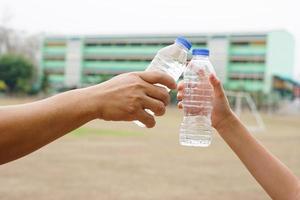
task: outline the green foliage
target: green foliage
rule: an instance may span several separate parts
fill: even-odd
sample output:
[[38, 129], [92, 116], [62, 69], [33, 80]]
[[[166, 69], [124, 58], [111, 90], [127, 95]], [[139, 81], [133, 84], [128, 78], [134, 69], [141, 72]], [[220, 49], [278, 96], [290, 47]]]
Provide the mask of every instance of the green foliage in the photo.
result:
[[6, 88], [6, 84], [4, 82], [0, 80], [0, 91], [4, 91]]
[[50, 74], [46, 73], [42, 76], [41, 85], [41, 90], [44, 90], [42, 91], [47, 92], [50, 86], [49, 81], [49, 75]]
[[19, 55], [9, 54], [7, 54], [0, 57], [0, 80], [2, 80], [5, 84], [7, 88], [7, 91], [11, 93], [16, 92], [27, 92], [31, 90], [31, 81], [32, 79], [34, 66], [33, 65], [30, 61]]

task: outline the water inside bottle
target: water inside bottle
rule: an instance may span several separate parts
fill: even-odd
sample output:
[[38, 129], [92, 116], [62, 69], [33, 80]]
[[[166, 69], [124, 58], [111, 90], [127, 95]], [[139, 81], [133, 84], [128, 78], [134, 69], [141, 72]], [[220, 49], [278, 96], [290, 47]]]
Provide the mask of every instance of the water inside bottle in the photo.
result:
[[197, 115], [195, 116], [188, 116], [184, 117], [184, 119], [181, 125], [180, 132], [179, 140], [181, 145], [186, 146], [202, 147], [206, 147], [210, 145], [212, 140], [212, 130], [210, 120], [210, 116], [201, 116]]
[[202, 147], [206, 147], [210, 145], [212, 140], [211, 115], [213, 95], [213, 91], [208, 79], [208, 75], [204, 74], [201, 76], [192, 73], [190, 74], [185, 74], [184, 89], [184, 97], [183, 102], [184, 116], [183, 121], [181, 125], [180, 132], [180, 136], [179, 140], [181, 145], [187, 146]]

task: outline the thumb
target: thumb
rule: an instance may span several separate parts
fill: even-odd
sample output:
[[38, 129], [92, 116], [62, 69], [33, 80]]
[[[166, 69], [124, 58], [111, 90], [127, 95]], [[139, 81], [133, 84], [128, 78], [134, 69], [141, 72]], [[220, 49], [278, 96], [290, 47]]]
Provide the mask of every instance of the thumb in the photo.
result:
[[223, 97], [225, 96], [224, 91], [224, 90], [220, 81], [216, 76], [217, 75], [211, 74], [209, 78], [209, 80], [211, 84], [213, 87], [214, 92], [216, 97]]

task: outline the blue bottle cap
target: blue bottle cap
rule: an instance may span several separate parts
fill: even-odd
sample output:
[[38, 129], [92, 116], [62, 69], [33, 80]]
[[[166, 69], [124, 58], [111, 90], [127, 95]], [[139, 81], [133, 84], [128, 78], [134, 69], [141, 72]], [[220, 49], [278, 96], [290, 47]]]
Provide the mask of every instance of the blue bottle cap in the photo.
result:
[[192, 55], [198, 55], [209, 56], [209, 50], [207, 49], [193, 49], [192, 51]]
[[180, 36], [181, 37], [177, 37], [175, 41], [177, 43], [181, 44], [189, 50], [191, 49], [192, 45], [192, 43], [184, 37]]

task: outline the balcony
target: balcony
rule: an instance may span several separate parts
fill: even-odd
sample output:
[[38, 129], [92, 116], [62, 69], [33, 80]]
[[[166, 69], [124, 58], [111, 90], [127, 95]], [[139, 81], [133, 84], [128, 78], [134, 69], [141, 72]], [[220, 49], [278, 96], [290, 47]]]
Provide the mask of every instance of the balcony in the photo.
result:
[[121, 72], [138, 71], [144, 71], [149, 64], [149, 62], [141, 61], [95, 61], [86, 61], [84, 62], [83, 63], [83, 68], [86, 73], [108, 72], [114, 73], [118, 72], [123, 73]]
[[254, 92], [263, 91], [264, 86], [264, 82], [263, 81], [255, 80], [229, 80], [225, 85], [226, 89], [229, 90], [236, 90], [241, 91]]
[[63, 54], [63, 56], [66, 52], [66, 47], [64, 46], [58, 46], [54, 47], [44, 47], [43, 52], [44, 55], [52, 55]]
[[266, 46], [262, 45], [232, 45], [229, 50], [230, 51], [230, 55], [239, 55], [243, 56], [248, 55], [255, 55], [253, 56], [260, 55], [265, 55], [266, 53]]
[[86, 55], [132, 55], [150, 55], [154, 56], [157, 52], [160, 49], [164, 47], [165, 46], [153, 45], [147, 45], [135, 46], [126, 45], [122, 46], [102, 46], [86, 47], [84, 48], [83, 53]]
[[65, 61], [61, 61], [53, 60], [54, 61], [48, 60], [50, 61], [44, 61], [43, 63], [43, 67], [46, 69], [51, 69], [64, 68], [65, 64]]
[[49, 75], [48, 74], [48, 79], [50, 84], [63, 84], [64, 82], [64, 75], [60, 75], [53, 74]]
[[265, 64], [263, 63], [231, 63], [228, 65], [228, 69], [229, 73], [264, 73], [265, 71]]

